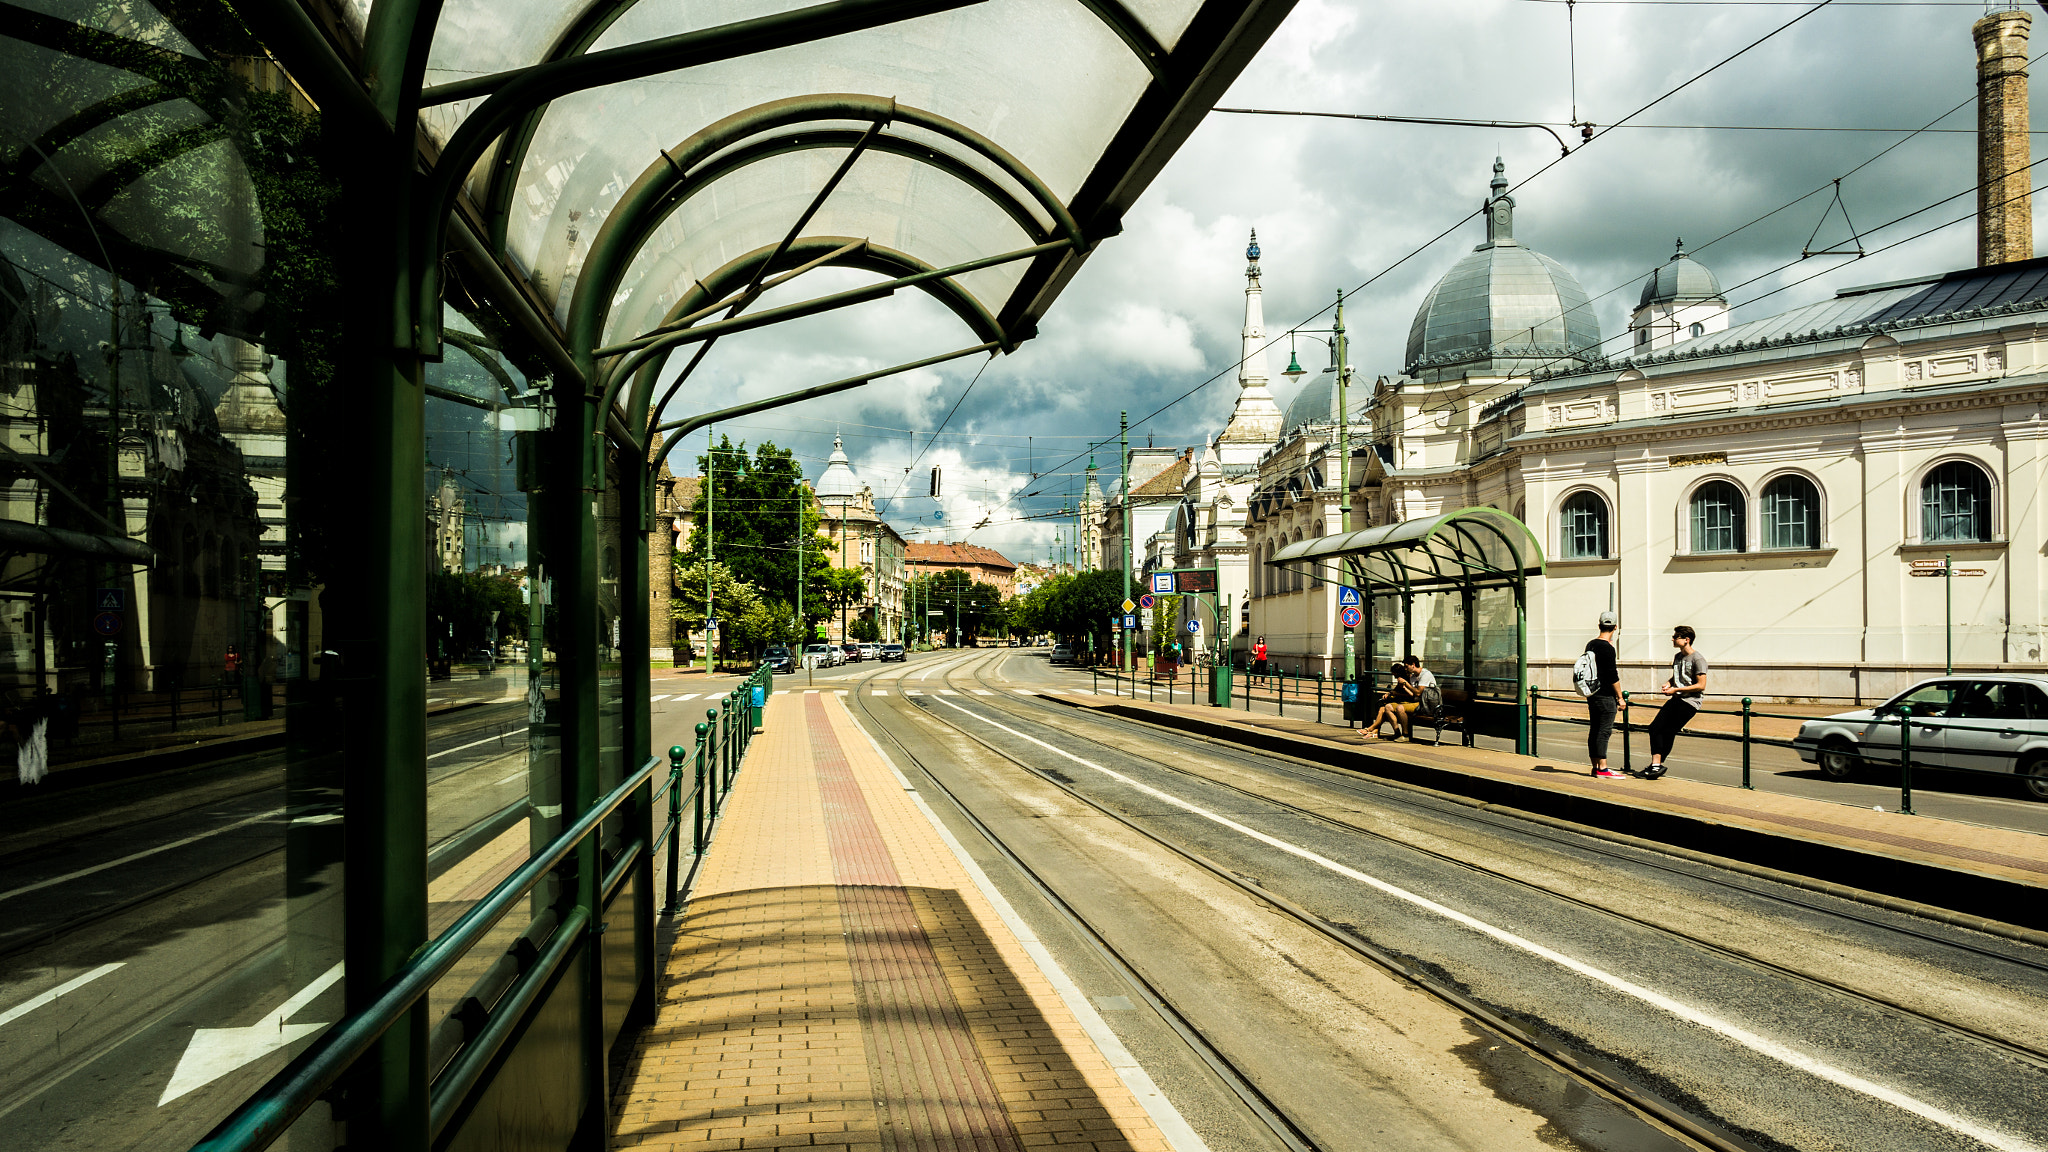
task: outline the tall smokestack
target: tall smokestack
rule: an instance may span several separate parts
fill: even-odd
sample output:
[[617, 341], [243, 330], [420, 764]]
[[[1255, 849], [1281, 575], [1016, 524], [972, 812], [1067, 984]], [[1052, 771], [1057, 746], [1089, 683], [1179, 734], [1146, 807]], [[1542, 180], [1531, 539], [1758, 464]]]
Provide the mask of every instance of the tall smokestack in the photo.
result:
[[2034, 253], [2031, 228], [2030, 153], [2027, 64], [2031, 14], [2018, 10], [2004, 10], [1983, 17], [1972, 26], [1978, 59], [1979, 111], [1978, 262], [1983, 266], [2033, 258]]

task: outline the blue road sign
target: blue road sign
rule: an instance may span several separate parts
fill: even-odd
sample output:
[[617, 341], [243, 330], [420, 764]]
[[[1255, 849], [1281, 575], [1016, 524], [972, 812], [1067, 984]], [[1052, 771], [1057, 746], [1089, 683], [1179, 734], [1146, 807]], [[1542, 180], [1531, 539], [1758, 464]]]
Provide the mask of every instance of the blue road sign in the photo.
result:
[[96, 610], [100, 612], [119, 612], [125, 610], [125, 597], [123, 589], [113, 588], [104, 588], [96, 590]]
[[1200, 621], [1191, 619], [1186, 624], [1187, 631], [1191, 633], [1199, 633], [1201, 628]]
[[1340, 623], [1347, 629], [1356, 629], [1362, 622], [1362, 613], [1358, 606], [1344, 606], [1340, 611]]
[[1137, 626], [1137, 616], [1133, 614], [1123, 616], [1123, 626], [1124, 630], [1136, 630]]
[[1149, 593], [1144, 593], [1138, 599], [1138, 604], [1141, 609], [1149, 609], [1153, 608], [1156, 602], [1153, 594]]
[[99, 635], [111, 637], [118, 634], [121, 626], [120, 616], [112, 612], [101, 612], [94, 617], [93, 628]]
[[1151, 575], [1152, 591], [1156, 593], [1171, 594], [1174, 590], [1174, 574], [1170, 572], [1156, 572]]
[[1363, 603], [1359, 591], [1354, 587], [1340, 585], [1338, 603], [1340, 607], [1353, 606], [1359, 606]]

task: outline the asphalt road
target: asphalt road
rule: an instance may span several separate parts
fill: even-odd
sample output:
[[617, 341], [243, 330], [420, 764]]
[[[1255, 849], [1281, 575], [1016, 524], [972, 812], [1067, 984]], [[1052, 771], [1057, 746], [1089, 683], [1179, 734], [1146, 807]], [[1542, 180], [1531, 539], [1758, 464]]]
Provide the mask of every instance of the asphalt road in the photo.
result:
[[[1716, 1130], [1761, 1149], [2048, 1148], [2048, 952], [1423, 798], [1416, 794], [1155, 732], [1016, 692], [1086, 682], [1026, 654], [925, 661], [873, 682], [852, 669], [818, 688], [842, 688], [913, 782], [923, 767], [1009, 844], [1324, 1148], [1684, 1147], [1689, 1145], [1375, 966], [1343, 950], [1127, 826], [1197, 854], [1254, 887], [1282, 896], [1413, 970]], [[1271, 1144], [1139, 1011], [1104, 1013], [1130, 1046], [1163, 1061], [1155, 1076], [1219, 1149]], [[1060, 938], [1056, 915], [994, 854], [983, 865], [1048, 939]], [[1086, 951], [1070, 941], [1055, 954], [1089, 972]], [[963, 819], [954, 832], [969, 845], [979, 837]]]

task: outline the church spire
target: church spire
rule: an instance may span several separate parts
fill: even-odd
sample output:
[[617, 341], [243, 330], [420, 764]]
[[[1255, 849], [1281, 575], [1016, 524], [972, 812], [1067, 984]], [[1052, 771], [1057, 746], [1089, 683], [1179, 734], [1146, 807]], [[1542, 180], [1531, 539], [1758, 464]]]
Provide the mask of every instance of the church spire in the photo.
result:
[[1508, 181], [1504, 173], [1504, 161], [1497, 155], [1493, 165], [1493, 177], [1491, 183], [1491, 193], [1485, 203], [1487, 214], [1487, 241], [1489, 245], [1505, 242], [1513, 243], [1513, 212], [1516, 202], [1507, 193]]
[[1270, 392], [1262, 298], [1260, 251], [1254, 228], [1246, 252], [1247, 263], [1243, 328], [1241, 334], [1241, 357], [1238, 374], [1240, 394], [1230, 421], [1223, 434], [1225, 440], [1274, 440], [1279, 430], [1280, 412]]

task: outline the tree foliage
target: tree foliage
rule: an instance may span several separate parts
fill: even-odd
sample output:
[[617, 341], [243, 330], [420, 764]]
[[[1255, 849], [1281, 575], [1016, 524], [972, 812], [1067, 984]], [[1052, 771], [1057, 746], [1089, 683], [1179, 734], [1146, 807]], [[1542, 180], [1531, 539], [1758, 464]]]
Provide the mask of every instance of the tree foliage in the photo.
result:
[[957, 624], [961, 634], [967, 638], [1004, 632], [1007, 617], [1000, 592], [993, 585], [975, 581], [963, 569], [948, 569], [914, 578], [906, 592], [906, 605], [917, 611], [938, 610], [944, 615], [928, 617], [934, 632], [952, 632]]
[[527, 606], [516, 576], [437, 571], [428, 575], [426, 607], [430, 641], [448, 644], [447, 656], [462, 657], [491, 641], [494, 625], [496, 640], [524, 638], [527, 622]]
[[1023, 634], [1046, 633], [1074, 643], [1094, 636], [1097, 651], [1106, 651], [1113, 637], [1110, 618], [1121, 615], [1121, 604], [1127, 595], [1122, 570], [1098, 570], [1083, 573], [1055, 575], [1014, 603], [1010, 628]]
[[[695, 526], [677, 567], [702, 561], [708, 544], [714, 557], [738, 581], [752, 586], [765, 599], [793, 605], [797, 599], [800, 536], [804, 585], [802, 600], [807, 623], [823, 620], [829, 615], [826, 551], [832, 544], [818, 534], [819, 513], [802, 479], [802, 470], [791, 452], [764, 441], [749, 455], [746, 445], [722, 436], [710, 453], [697, 459], [701, 481], [692, 510]], [[678, 589], [686, 588], [679, 576]]]

